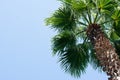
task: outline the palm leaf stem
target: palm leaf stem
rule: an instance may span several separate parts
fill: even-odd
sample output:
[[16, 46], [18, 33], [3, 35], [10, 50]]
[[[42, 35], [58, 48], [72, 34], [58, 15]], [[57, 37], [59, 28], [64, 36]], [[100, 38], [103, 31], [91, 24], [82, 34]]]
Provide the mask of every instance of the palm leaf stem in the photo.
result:
[[99, 13], [97, 11], [96, 17], [95, 15], [94, 23], [96, 23], [98, 16]]
[[87, 42], [88, 38], [89, 37], [85, 37], [84, 42], [83, 40], [83, 45]]
[[86, 21], [89, 25], [90, 24], [89, 20], [87, 18], [84, 14], [85, 13], [82, 13], [83, 17]]
[[105, 24], [109, 22], [112, 22], [114, 20], [110, 20], [106, 21], [100, 24], [101, 25]]
[[90, 13], [90, 10], [88, 8], [87, 14], [91, 25], [92, 21]]
[[101, 18], [102, 16], [103, 18], [103, 15], [99, 15], [97, 19], [96, 20], [97, 23]]
[[82, 30], [84, 31], [81, 31], [75, 34], [77, 35], [86, 31], [87, 30]]
[[86, 26], [88, 25], [82, 22], [78, 21], [78, 23], [82, 25]]

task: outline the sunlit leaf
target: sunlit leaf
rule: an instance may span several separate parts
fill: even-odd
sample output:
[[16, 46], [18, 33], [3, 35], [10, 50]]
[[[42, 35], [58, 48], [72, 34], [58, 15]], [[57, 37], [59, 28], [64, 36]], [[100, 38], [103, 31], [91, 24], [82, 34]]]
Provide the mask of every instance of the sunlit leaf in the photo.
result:
[[62, 30], [74, 30], [74, 29], [76, 25], [75, 17], [72, 13], [70, 9], [66, 8], [59, 8], [52, 16], [52, 17], [46, 19], [46, 21], [47, 25], [51, 25], [51, 27], [56, 29], [57, 30], [61, 31]]
[[113, 14], [112, 16], [111, 16], [114, 21], [117, 27], [118, 25], [118, 24], [120, 21], [120, 10], [116, 10]]
[[116, 6], [117, 3], [113, 0], [99, 0], [97, 1], [98, 5], [98, 8], [100, 12], [104, 14], [111, 15], [117, 5]]
[[119, 40], [120, 38], [116, 33], [117, 32], [112, 31], [110, 37], [112, 40]]

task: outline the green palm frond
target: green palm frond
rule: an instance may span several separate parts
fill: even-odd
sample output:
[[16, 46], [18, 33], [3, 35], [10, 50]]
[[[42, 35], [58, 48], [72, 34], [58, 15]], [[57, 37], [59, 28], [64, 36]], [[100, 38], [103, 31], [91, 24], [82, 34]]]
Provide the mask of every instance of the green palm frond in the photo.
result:
[[64, 52], [65, 53], [61, 55], [60, 58], [61, 65], [62, 67], [65, 71], [66, 72], [68, 72], [72, 75], [76, 77], [78, 77], [82, 74], [80, 73], [84, 73], [89, 61], [89, 57], [88, 54], [87, 54], [85, 49], [83, 48], [86, 47], [80, 44], [78, 45], [76, 45], [69, 48]]
[[54, 13], [52, 17], [46, 19], [46, 21], [47, 25], [51, 25], [51, 27], [55, 29], [60, 31], [65, 30], [74, 30], [74, 29], [76, 26], [76, 20], [77, 20], [73, 14], [72, 13], [70, 9], [68, 8], [67, 8], [63, 7], [65, 8], [60, 8]]
[[[91, 14], [89, 10], [90, 9], [94, 6], [95, 3], [91, 2], [93, 1], [87, 0], [59, 0], [62, 1], [65, 5], [66, 3], [67, 7], [68, 7], [73, 11], [71, 12], [75, 12], [72, 14], [74, 14], [78, 17], [83, 17], [83, 14], [85, 19], [88, 23], [92, 21], [91, 20], [90, 16], [91, 18], [90, 14]], [[88, 15], [89, 21], [87, 18]], [[86, 17], [86, 15], [87, 15], [87, 16]]]
[[114, 21], [116, 26], [118, 26], [118, 24], [120, 21], [120, 10], [116, 10], [112, 15], [111, 17]]
[[110, 37], [113, 41], [120, 40], [120, 38], [115, 31], [112, 31], [110, 35]]
[[70, 47], [75, 45], [76, 43], [76, 38], [74, 33], [69, 31], [65, 31], [55, 36], [52, 41], [53, 45], [52, 44], [53, 49], [53, 53], [56, 54], [56, 53], [60, 54], [64, 53], [65, 50]]
[[116, 6], [116, 2], [113, 0], [97, 0], [98, 7], [99, 11], [105, 14], [110, 15], [111, 13], [112, 12], [113, 12]]
[[88, 49], [89, 49], [86, 44], [83, 44], [77, 43], [77, 40], [75, 36], [76, 34], [74, 32], [70, 31], [65, 31], [63, 32], [62, 32], [54, 37], [52, 43], [53, 41], [53, 45], [52, 48], [55, 55], [56, 53], [59, 57], [59, 61], [61, 62], [61, 65], [65, 71], [66, 72], [72, 73], [70, 74], [77, 77], [78, 77], [82, 74], [81, 73], [85, 72], [85, 68], [86, 68], [89, 61]]
[[[120, 21], [116, 22], [118, 23], [114, 22], [113, 26], [114, 32], [115, 30], [116, 35], [120, 37]], [[120, 13], [119, 14], [120, 16]]]
[[84, 0], [61, 0], [60, 1], [64, 3], [62, 4], [65, 4], [66, 6], [66, 4], [70, 6], [72, 8], [70, 9], [82, 11], [86, 9], [86, 4]]
[[72, 0], [72, 4], [71, 5], [73, 10], [78, 11], [78, 12], [85, 11], [87, 8], [87, 6], [84, 1], [80, 1], [80, 0], [79, 1], [75, 0]]
[[96, 18], [95, 16], [94, 22], [101, 24], [111, 23], [110, 22], [112, 23], [113, 21], [111, 17], [114, 13], [114, 12], [118, 6], [116, 2], [117, 1], [111, 0], [95, 0], [94, 2], [96, 5], [95, 10], [91, 12], [94, 12], [94, 15], [96, 12]]

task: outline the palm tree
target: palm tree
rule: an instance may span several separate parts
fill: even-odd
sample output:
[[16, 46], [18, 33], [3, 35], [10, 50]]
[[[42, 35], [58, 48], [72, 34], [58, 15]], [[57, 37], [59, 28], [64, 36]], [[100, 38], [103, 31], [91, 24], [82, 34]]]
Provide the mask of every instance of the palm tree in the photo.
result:
[[119, 59], [120, 53], [120, 0], [59, 0], [62, 4], [60, 8], [54, 12], [52, 16], [46, 19], [46, 23], [56, 30], [58, 34], [53, 38], [52, 43], [53, 54], [55, 54], [59, 56], [59, 60], [64, 70], [74, 76], [79, 77], [85, 70], [89, 62], [96, 69], [101, 69], [105, 72], [106, 72], [109, 77], [109, 80], [120, 80], [120, 57]]

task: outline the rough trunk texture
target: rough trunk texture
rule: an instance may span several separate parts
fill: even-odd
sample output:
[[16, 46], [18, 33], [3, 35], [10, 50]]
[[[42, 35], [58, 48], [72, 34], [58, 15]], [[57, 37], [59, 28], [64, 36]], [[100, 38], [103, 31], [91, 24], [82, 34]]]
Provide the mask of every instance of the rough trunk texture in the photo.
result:
[[104, 71], [106, 72], [108, 76], [110, 76], [108, 80], [120, 80], [120, 61], [119, 57], [116, 52], [115, 49], [110, 42], [109, 39], [106, 38], [104, 34], [100, 28], [100, 26], [96, 24], [92, 24], [88, 26], [87, 35], [92, 43], [92, 44], [94, 47], [96, 53], [95, 53], [97, 58], [98, 58], [99, 61], [101, 66], [102, 66], [103, 70]]

